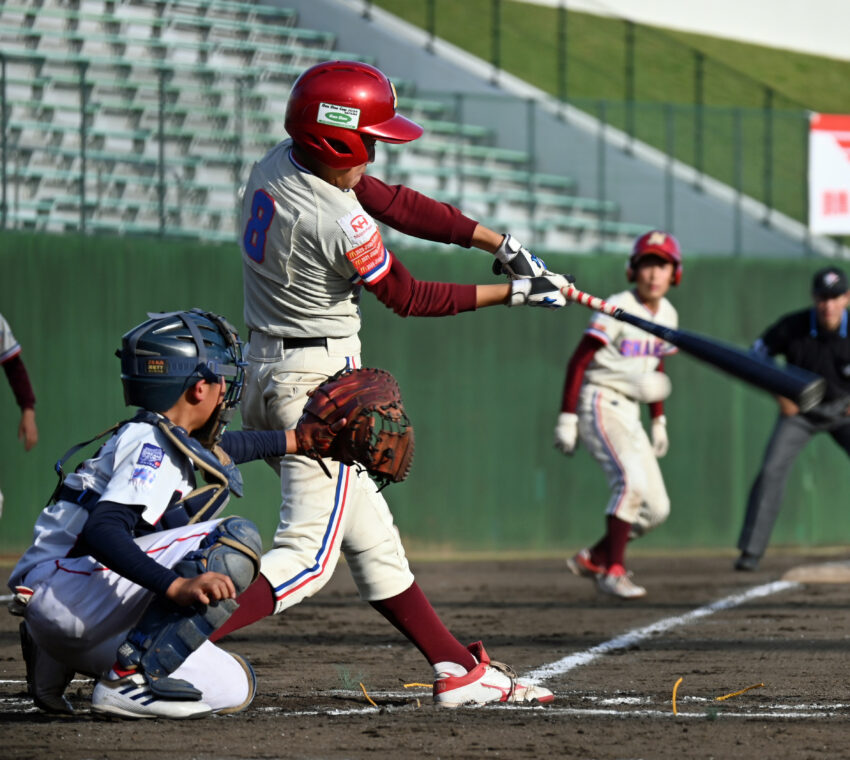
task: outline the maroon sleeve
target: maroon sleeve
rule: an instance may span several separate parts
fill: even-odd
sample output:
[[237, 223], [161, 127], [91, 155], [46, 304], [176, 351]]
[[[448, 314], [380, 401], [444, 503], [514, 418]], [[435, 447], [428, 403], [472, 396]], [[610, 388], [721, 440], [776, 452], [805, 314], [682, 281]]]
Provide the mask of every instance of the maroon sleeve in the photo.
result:
[[[664, 414], [664, 405], [663, 401], [649, 403], [650, 414], [651, 420]], [[664, 372], [664, 361], [662, 357], [657, 366], [656, 371]]]
[[402, 185], [389, 185], [371, 176], [364, 175], [353, 189], [361, 205], [375, 219], [405, 234], [424, 239], [471, 248], [472, 235], [478, 223], [450, 204], [441, 203]]
[[585, 333], [572, 356], [568, 364], [563, 391], [561, 412], [576, 413], [579, 393], [584, 379], [585, 372], [597, 350], [605, 344], [597, 338], [589, 334]]
[[21, 409], [34, 408], [35, 402], [35, 398], [26, 368], [21, 358], [20, 353], [5, 362], [2, 365], [16, 399], [18, 405]]
[[401, 316], [441, 316], [452, 315], [465, 311], [473, 311], [476, 307], [476, 285], [468, 285], [421, 281], [416, 280], [396, 256], [390, 252], [391, 266], [387, 274], [376, 283], [364, 284], [365, 288], [372, 293], [389, 308]]

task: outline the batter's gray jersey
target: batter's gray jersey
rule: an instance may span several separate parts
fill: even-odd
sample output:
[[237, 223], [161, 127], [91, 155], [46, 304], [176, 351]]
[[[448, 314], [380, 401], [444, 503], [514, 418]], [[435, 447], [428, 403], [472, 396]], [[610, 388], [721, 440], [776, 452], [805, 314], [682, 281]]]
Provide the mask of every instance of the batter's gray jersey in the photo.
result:
[[241, 239], [244, 282], [245, 321], [249, 328], [272, 336], [345, 338], [356, 334], [361, 326], [358, 299], [360, 282], [376, 283], [389, 271], [390, 259], [375, 221], [364, 211], [354, 193], [342, 190], [317, 177], [296, 162], [291, 154], [291, 140], [285, 140], [264, 156], [252, 169], [242, 202]]

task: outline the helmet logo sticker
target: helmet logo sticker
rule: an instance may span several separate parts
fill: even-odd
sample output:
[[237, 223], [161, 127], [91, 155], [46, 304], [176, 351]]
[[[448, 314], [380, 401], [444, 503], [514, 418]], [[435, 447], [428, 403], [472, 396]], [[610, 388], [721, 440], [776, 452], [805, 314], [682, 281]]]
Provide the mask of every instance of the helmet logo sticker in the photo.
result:
[[350, 129], [357, 129], [359, 125], [360, 109], [321, 102], [319, 106], [317, 118], [318, 123]]
[[665, 233], [657, 231], [654, 231], [650, 236], [647, 242], [648, 245], [664, 245], [667, 237]]
[[158, 374], [163, 375], [167, 374], [166, 367], [166, 363], [164, 359], [148, 359], [146, 362], [145, 370], [147, 374]]

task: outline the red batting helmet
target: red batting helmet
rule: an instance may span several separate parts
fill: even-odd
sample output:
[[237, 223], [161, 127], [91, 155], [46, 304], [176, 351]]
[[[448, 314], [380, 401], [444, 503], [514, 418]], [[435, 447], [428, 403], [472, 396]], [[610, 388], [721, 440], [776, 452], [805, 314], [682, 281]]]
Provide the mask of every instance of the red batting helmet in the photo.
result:
[[681, 250], [678, 242], [673, 235], [657, 230], [653, 230], [644, 234], [635, 241], [631, 255], [627, 263], [626, 275], [629, 282], [635, 282], [637, 264], [640, 258], [646, 255], [654, 255], [671, 262], [674, 264], [673, 285], [677, 285], [681, 282], [683, 267]]
[[315, 65], [303, 72], [292, 86], [285, 117], [285, 129], [292, 139], [314, 158], [335, 169], [346, 169], [366, 163], [371, 159], [360, 135], [366, 135], [385, 142], [402, 143], [417, 139], [423, 132], [422, 127], [409, 119], [396, 113], [397, 99], [395, 88], [387, 77], [378, 69], [368, 64], [350, 61], [332, 61]]

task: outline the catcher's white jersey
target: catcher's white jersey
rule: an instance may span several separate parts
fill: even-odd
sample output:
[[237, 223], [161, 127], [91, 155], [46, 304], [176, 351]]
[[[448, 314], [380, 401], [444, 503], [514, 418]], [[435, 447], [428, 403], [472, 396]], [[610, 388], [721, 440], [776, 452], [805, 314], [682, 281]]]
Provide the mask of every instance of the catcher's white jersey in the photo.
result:
[[356, 334], [361, 326], [358, 306], [359, 282], [376, 282], [389, 271], [390, 258], [375, 222], [362, 208], [354, 192], [342, 190], [320, 179], [298, 164], [291, 155], [291, 140], [284, 140], [253, 166], [242, 201], [241, 240], [244, 280], [245, 322], [253, 330], [277, 337], [313, 337], [344, 338]]
[[[630, 324], [622, 322], [599, 312], [591, 320], [586, 332], [605, 343], [596, 352], [585, 374], [585, 382], [604, 386], [611, 382], [616, 383], [630, 376], [654, 371], [662, 357], [676, 353], [676, 347]], [[640, 317], [675, 329], [678, 325], [678, 316], [676, 310], [666, 298], [662, 298], [657, 312], [653, 314], [636, 297], [632, 289], [612, 295], [608, 302]]]
[[[68, 474], [65, 484], [77, 490], [91, 489], [100, 493], [102, 500], [143, 507], [142, 519], [151, 525], [156, 525], [175, 493], [187, 494], [195, 488], [193, 469], [186, 456], [179, 452], [159, 429], [147, 423], [129, 423], [105, 443], [95, 457], [86, 461], [78, 471]], [[21, 583], [28, 572], [41, 563], [66, 557], [74, 545], [88, 518], [89, 512], [81, 506], [68, 501], [59, 501], [44, 509], [35, 524], [33, 543], [20, 559], [12, 573], [8, 584], [13, 588]]]
[[17, 341], [12, 333], [11, 329], [6, 319], [0, 313], [0, 363], [4, 362], [20, 353], [21, 349]]

